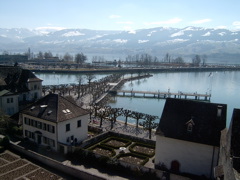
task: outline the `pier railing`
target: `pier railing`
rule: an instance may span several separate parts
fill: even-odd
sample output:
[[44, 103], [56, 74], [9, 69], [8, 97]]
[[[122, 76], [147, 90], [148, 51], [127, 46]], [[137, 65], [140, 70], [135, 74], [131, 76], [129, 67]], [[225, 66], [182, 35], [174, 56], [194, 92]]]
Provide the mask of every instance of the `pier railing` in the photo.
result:
[[196, 92], [192, 93], [180, 92], [182, 91], [176, 92], [162, 92], [158, 91], [154, 92], [150, 91], [146, 91], [128, 90], [112, 90], [111, 92], [115, 94], [120, 96], [137, 97], [149, 97], [161, 99], [171, 98], [188, 99], [201, 100], [206, 101], [210, 101], [211, 98], [211, 94], [205, 93], [207, 94], [201, 94]]

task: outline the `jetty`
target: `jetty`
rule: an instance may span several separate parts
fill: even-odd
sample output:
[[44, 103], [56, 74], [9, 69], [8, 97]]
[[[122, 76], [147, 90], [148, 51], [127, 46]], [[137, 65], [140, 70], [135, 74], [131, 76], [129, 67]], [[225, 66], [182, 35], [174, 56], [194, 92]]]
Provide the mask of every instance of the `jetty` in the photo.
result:
[[177, 92], [173, 92], [167, 91], [169, 92], [164, 92], [156, 91], [158, 92], [146, 91], [145, 91], [127, 90], [112, 90], [111, 92], [115, 94], [120, 96], [137, 97], [141, 97], [148, 98], [146, 97], [153, 98], [163, 99], [170, 98], [188, 99], [201, 100], [206, 101], [210, 101], [211, 97], [211, 94], [201, 94], [196, 92], [192, 93], [182, 92], [181, 91]]
[[170, 90], [166, 91], [167, 92], [161, 91], [157, 91], [155, 92], [151, 91], [147, 91], [129, 90], [119, 90], [122, 85], [127, 81], [137, 80], [138, 79], [151, 77], [153, 75], [147, 74], [149, 75], [145, 75], [134, 77], [127, 77], [122, 79], [115, 83], [109, 83], [110, 87], [109, 90], [100, 97], [94, 102], [97, 104], [99, 103], [109, 94], [120, 96], [144, 98], [154, 98], [161, 99], [172, 98], [185, 99], [189, 99], [203, 101], [210, 101], [211, 97], [211, 94], [208, 93], [204, 94], [198, 93], [196, 92], [192, 93], [179, 91], [177, 92], [170, 92]]

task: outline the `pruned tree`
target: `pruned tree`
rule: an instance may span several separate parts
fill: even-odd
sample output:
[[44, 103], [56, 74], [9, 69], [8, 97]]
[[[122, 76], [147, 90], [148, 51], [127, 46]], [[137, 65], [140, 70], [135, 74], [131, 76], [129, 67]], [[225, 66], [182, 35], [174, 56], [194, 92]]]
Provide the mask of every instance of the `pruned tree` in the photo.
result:
[[92, 80], [96, 78], [95, 75], [88, 73], [90, 74], [86, 74], [86, 78], [88, 82], [89, 90], [90, 93], [91, 85]]
[[102, 123], [104, 118], [109, 117], [110, 111], [111, 108], [108, 106], [104, 106], [106, 107], [103, 107], [97, 110], [97, 117], [101, 118], [100, 119], [100, 127], [102, 127]]
[[146, 115], [143, 122], [139, 124], [142, 125], [144, 129], [149, 131], [149, 139], [151, 139], [152, 133], [152, 129], [155, 129], [158, 125], [159, 124], [154, 122], [158, 117], [159, 116]]
[[116, 122], [117, 117], [122, 115], [123, 108], [110, 108], [110, 113], [109, 111], [110, 114], [108, 115], [112, 117], [110, 118], [111, 120], [111, 130], [113, 127], [113, 123]]
[[125, 110], [122, 111], [122, 112], [125, 117], [125, 125], [127, 125], [128, 116], [129, 117], [131, 117], [132, 111], [130, 110], [125, 109]]
[[139, 121], [140, 119], [144, 118], [145, 114], [133, 111], [131, 117], [135, 119], [136, 119], [136, 129], [138, 129]]
[[77, 96], [78, 94], [77, 98], [79, 99], [80, 98], [81, 88], [83, 81], [83, 77], [80, 75], [77, 79], [78, 84], [77, 89]]

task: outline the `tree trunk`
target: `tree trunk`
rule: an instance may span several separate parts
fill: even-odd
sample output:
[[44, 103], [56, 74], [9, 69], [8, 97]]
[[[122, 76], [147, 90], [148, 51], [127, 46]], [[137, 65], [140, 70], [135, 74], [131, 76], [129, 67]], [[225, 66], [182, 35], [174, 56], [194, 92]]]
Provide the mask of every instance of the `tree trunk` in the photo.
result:
[[126, 116], [125, 119], [125, 125], [127, 125], [128, 116]]
[[149, 139], [151, 139], [151, 134], [152, 130], [153, 129], [149, 128]]
[[102, 123], [103, 119], [101, 116], [100, 121], [100, 129], [102, 127]]

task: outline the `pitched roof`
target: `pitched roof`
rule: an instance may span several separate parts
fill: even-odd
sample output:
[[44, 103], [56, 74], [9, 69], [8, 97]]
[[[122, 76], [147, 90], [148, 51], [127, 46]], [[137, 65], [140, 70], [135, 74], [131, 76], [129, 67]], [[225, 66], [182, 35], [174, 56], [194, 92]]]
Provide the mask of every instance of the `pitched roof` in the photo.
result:
[[231, 155], [233, 158], [233, 168], [240, 172], [240, 139], [240, 109], [234, 109], [233, 112], [232, 118], [230, 126], [231, 138], [231, 144], [230, 149]]
[[204, 144], [219, 146], [221, 133], [221, 130], [225, 128], [226, 124], [226, 113], [227, 105], [223, 104], [218, 104], [188, 100], [179, 99], [175, 99], [167, 98], [165, 104], [164, 109], [160, 121], [159, 126], [157, 129], [156, 134], [163, 135], [167, 137], [188, 141]]
[[85, 110], [61, 96], [57, 94], [49, 94], [31, 105], [22, 111], [23, 114], [27, 114], [36, 117], [53, 122], [60, 122], [65, 121], [70, 119], [88, 114], [88, 111]]
[[42, 81], [42, 80], [35, 76], [35, 74], [29, 70], [25, 69], [20, 68], [22, 67], [8, 66], [0, 66], [0, 86], [1, 88], [0, 89], [4, 89], [3, 88], [11, 91], [12, 92], [28, 92], [29, 90], [27, 86], [28, 81], [29, 82], [33, 82]]

